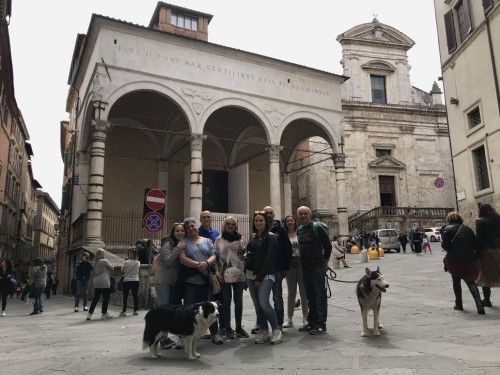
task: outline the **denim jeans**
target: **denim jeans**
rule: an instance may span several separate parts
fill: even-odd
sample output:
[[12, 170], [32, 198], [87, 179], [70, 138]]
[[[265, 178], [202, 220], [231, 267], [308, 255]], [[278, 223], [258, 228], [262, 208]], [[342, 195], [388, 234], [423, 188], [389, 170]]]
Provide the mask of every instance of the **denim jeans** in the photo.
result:
[[308, 323], [313, 326], [322, 328], [326, 330], [327, 312], [327, 298], [325, 286], [325, 264], [304, 265], [303, 263], [302, 268], [304, 286], [308, 300], [309, 312], [307, 319]]
[[176, 296], [175, 295], [176, 287], [175, 285], [171, 285], [155, 284], [155, 290], [157, 298], [157, 301], [158, 305], [164, 305], [168, 306], [176, 304], [175, 303]]
[[43, 308], [42, 295], [44, 291], [44, 288], [42, 287], [34, 287], [34, 312], [43, 312]]
[[297, 267], [291, 267], [287, 274], [286, 280], [287, 284], [288, 296], [288, 304], [287, 309], [288, 319], [292, 320], [294, 313], [297, 291], [297, 285], [298, 285], [301, 302], [302, 311], [304, 321], [307, 317], [308, 313], [308, 302], [304, 286], [302, 271], [302, 267], [300, 262]]
[[275, 310], [273, 308], [270, 303], [270, 295], [274, 284], [273, 280], [265, 279], [259, 284], [261, 285], [257, 287], [255, 280], [248, 280], [248, 284], [251, 297], [255, 307], [257, 318], [257, 324], [264, 330], [268, 330], [268, 322], [272, 330], [278, 329], [278, 322]]
[[89, 280], [77, 280], [77, 292], [75, 296], [75, 307], [79, 306], [80, 297], [83, 301], [83, 306], [86, 307], [88, 302], [87, 300], [88, 290]]
[[233, 283], [221, 283], [221, 303], [222, 305], [220, 319], [220, 324], [222, 328], [231, 328], [231, 304], [233, 295], [234, 295], [235, 315], [236, 328], [241, 328], [242, 319], [243, 303], [243, 296], [244, 282], [237, 282]]
[[138, 293], [139, 285], [139, 281], [124, 281], [123, 284], [123, 296], [122, 311], [125, 312], [127, 308], [129, 291], [131, 291], [133, 296], [134, 306], [134, 311], [138, 310], [139, 300]]
[[277, 317], [278, 325], [281, 327], [284, 321], [284, 311], [283, 290], [282, 286], [283, 280], [283, 271], [277, 271], [275, 275], [275, 281], [273, 285], [272, 291], [273, 295], [274, 309]]
[[[185, 282], [184, 285], [184, 305], [191, 305], [197, 303], [204, 302], [209, 300], [209, 288], [210, 288], [208, 283], [202, 284], [193, 284]], [[209, 327], [212, 336], [218, 333], [218, 325], [217, 321]]]

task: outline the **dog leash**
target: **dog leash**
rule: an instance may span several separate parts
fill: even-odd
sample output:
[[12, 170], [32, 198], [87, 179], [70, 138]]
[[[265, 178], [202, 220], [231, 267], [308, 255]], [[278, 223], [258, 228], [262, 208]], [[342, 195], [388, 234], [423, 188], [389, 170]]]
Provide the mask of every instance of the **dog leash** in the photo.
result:
[[329, 282], [329, 280], [337, 282], [346, 283], [358, 283], [358, 281], [354, 281], [338, 280], [336, 279], [337, 275], [335, 271], [331, 268], [329, 266], [325, 274], [325, 285], [327, 293], [327, 298], [331, 298], [332, 296], [332, 291]]

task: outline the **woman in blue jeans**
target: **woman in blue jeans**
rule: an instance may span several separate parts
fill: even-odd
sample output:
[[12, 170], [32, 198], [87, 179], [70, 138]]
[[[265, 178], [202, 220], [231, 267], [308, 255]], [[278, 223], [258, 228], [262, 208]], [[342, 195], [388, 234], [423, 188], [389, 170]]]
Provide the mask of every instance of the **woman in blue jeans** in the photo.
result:
[[[215, 241], [215, 246], [217, 257], [217, 261], [215, 264], [216, 273], [221, 285], [221, 302], [222, 306], [220, 320], [221, 330], [221, 335], [227, 339], [242, 338], [248, 338], [248, 335], [242, 326], [243, 292], [245, 284], [245, 262], [243, 257], [244, 251], [244, 243], [241, 235], [238, 231], [238, 227], [236, 219], [231, 216], [227, 216], [224, 221], [222, 233]], [[235, 314], [236, 330], [231, 329], [231, 305], [233, 294], [234, 296]]]
[[[184, 304], [189, 305], [209, 300], [210, 294], [209, 274], [213, 265], [216, 261], [215, 249], [211, 240], [198, 235], [198, 226], [195, 220], [191, 218], [184, 219], [184, 228], [186, 235], [185, 240], [186, 246], [179, 256], [179, 260], [182, 266], [183, 280]], [[210, 328], [211, 339], [214, 344], [223, 344], [223, 341], [218, 332], [218, 325], [216, 321]]]
[[[257, 319], [257, 323], [261, 329], [260, 333], [256, 335], [255, 343], [260, 344], [268, 342], [272, 344], [279, 344], [282, 340], [282, 333], [279, 327], [276, 313], [270, 303], [270, 296], [275, 279], [274, 280], [276, 258], [278, 247], [278, 241], [277, 236], [269, 231], [270, 227], [270, 223], [266, 218], [264, 211], [255, 211], [253, 218], [253, 233], [248, 242], [245, 255], [245, 261], [246, 277], [251, 297], [256, 311]], [[271, 326], [272, 334], [269, 334], [269, 325]]]
[[[174, 223], [169, 236], [163, 239], [161, 247], [158, 256], [158, 268], [154, 277], [154, 282], [158, 305], [174, 305], [176, 300], [176, 294], [178, 277], [180, 265], [178, 258], [180, 253], [185, 249], [186, 245], [184, 240], [185, 234], [183, 223]], [[163, 349], [167, 349], [173, 346], [175, 342], [166, 336], [159, 341]]]

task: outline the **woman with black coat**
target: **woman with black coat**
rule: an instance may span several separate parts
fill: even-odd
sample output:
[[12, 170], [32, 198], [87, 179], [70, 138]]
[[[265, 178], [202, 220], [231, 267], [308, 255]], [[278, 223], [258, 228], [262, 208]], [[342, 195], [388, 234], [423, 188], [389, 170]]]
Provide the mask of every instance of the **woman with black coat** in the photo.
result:
[[480, 261], [480, 276], [478, 281], [478, 285], [482, 286], [484, 298], [482, 302], [483, 306], [488, 307], [492, 307], [491, 300], [491, 287], [500, 287], [500, 216], [490, 204], [481, 204], [479, 208], [479, 217], [476, 222], [477, 248]]
[[455, 299], [455, 310], [463, 310], [461, 280], [465, 281], [474, 299], [478, 314], [486, 314], [482, 305], [478, 288], [475, 283], [479, 275], [479, 264], [476, 252], [476, 238], [472, 229], [463, 223], [463, 219], [458, 212], [450, 212], [446, 219], [449, 224], [444, 230], [442, 237], [442, 247], [447, 253], [444, 260], [445, 270], [449, 272], [452, 276]]
[[[251, 297], [255, 307], [257, 318], [257, 323], [261, 330], [255, 340], [255, 344], [262, 344], [270, 341], [273, 345], [282, 342], [282, 333], [279, 327], [276, 313], [270, 303], [270, 296], [275, 279], [276, 259], [278, 248], [278, 239], [276, 235], [270, 232], [270, 224], [265, 215], [264, 211], [256, 211], [253, 217], [253, 233], [248, 242], [245, 255], [245, 267], [246, 277]], [[268, 327], [270, 324], [272, 331], [272, 335], [269, 335]]]

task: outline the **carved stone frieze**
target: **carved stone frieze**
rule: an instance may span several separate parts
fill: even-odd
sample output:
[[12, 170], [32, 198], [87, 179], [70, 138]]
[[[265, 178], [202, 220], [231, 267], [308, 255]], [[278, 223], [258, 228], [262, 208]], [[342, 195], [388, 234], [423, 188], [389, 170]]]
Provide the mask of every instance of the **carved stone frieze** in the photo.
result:
[[191, 104], [195, 112], [199, 115], [203, 110], [208, 102], [209, 102], [213, 99], [213, 95], [207, 91], [200, 90], [187, 87], [183, 87], [182, 92], [187, 96], [192, 97]]

